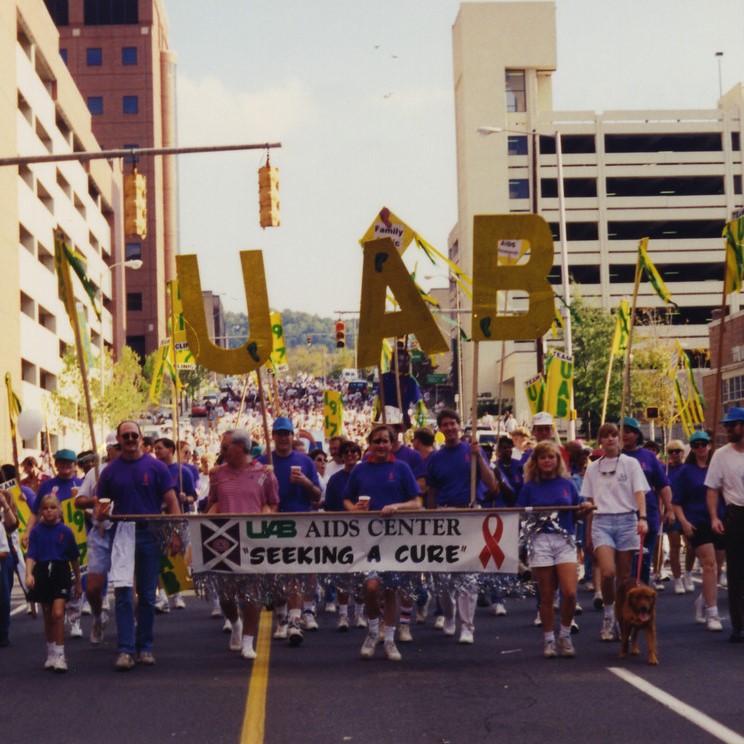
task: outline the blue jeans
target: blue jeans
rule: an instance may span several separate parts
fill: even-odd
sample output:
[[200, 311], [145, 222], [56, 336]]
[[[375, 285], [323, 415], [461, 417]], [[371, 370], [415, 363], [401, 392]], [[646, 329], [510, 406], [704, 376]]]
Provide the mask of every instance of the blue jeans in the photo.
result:
[[137, 588], [138, 605], [137, 610], [136, 639], [135, 632], [133, 587], [119, 587], [115, 589], [115, 611], [117, 626], [119, 652], [133, 654], [139, 651], [152, 651], [153, 646], [155, 602], [160, 562], [160, 550], [153, 535], [146, 529], [137, 529], [135, 535], [135, 584]]
[[[6, 640], [9, 634], [11, 603], [11, 594], [13, 585], [15, 564], [15, 560], [11, 552], [6, 558], [0, 560], [0, 640]], [[4, 529], [1, 523], [0, 529]]]

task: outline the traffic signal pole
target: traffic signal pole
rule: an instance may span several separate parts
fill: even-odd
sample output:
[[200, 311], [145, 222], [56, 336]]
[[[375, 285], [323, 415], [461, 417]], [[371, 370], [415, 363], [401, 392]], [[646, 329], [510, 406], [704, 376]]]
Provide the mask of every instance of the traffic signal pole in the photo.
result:
[[267, 150], [282, 147], [281, 143], [263, 143], [259, 144], [249, 144], [206, 146], [159, 148], [125, 148], [106, 150], [95, 152], [55, 153], [43, 155], [32, 155], [0, 158], [0, 166], [22, 165], [40, 163], [73, 161], [84, 162], [101, 159], [132, 158], [151, 156], [173, 155], [248, 150]]

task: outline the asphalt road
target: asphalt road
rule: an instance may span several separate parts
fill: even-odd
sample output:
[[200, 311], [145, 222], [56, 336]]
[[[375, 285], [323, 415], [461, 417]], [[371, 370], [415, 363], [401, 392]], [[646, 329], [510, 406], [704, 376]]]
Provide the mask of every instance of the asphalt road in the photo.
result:
[[[693, 595], [674, 596], [669, 584], [659, 597], [660, 666], [647, 666], [643, 646], [641, 656], [619, 660], [619, 644], [599, 642], [600, 613], [592, 609], [589, 594], [579, 596], [585, 607], [575, 641], [577, 656], [573, 659], [543, 660], [541, 630], [533, 626], [535, 598], [507, 600], [508, 616], [496, 619], [485, 609], [478, 609], [474, 646], [465, 646], [433, 629], [431, 622], [413, 627], [414, 643], [398, 645], [404, 659], [398, 663], [386, 661], [380, 647], [377, 658], [366, 662], [358, 657], [365, 631], [336, 632], [334, 615], [319, 614], [320, 632], [306, 633], [302, 646], [292, 649], [284, 642], [270, 640], [268, 666], [244, 661], [228, 648], [228, 635], [221, 632], [221, 621], [211, 619], [208, 605], [196, 597], [187, 597], [187, 609], [156, 617], [156, 666], [115, 673], [115, 629], [110, 627], [103, 645], [94, 648], [86, 641], [91, 618], [84, 618], [85, 639], [65, 641], [70, 672], [57, 675], [41, 670], [45, 654], [42, 621], [20, 613], [13, 616], [10, 647], [0, 649], [2, 742], [92, 742], [110, 744], [188, 740], [192, 742], [275, 742], [376, 744], [380, 742], [419, 742], [430, 744], [489, 742], [569, 742], [585, 739], [603, 742], [664, 741], [744, 741], [744, 719], [740, 675], [744, 662], [744, 644], [730, 645], [727, 620], [722, 633], [712, 633], [693, 623]], [[720, 591], [719, 608], [726, 613], [725, 592]], [[251, 690], [250, 715], [245, 715]]]

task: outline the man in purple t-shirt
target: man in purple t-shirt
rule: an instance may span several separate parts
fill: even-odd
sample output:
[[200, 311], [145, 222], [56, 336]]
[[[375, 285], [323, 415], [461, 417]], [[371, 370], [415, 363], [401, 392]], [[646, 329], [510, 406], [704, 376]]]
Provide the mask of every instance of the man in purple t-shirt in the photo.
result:
[[[155, 662], [152, 652], [156, 592], [160, 560], [160, 549], [147, 520], [133, 522], [117, 522], [114, 540], [112, 570], [120, 575], [130, 572], [130, 578], [115, 582], [115, 609], [117, 625], [119, 654], [114, 667], [119, 671], [129, 671], [137, 663], [151, 667]], [[180, 510], [171, 474], [163, 463], [142, 451], [142, 436], [138, 423], [124, 420], [117, 428], [117, 441], [120, 447], [120, 456], [101, 472], [97, 487], [98, 502], [93, 513], [99, 521], [110, 507], [112, 514], [143, 515], [159, 515], [164, 510], [171, 515], [178, 515]], [[131, 579], [135, 579], [138, 600], [136, 632], [134, 614], [134, 591]], [[103, 506], [100, 499], [110, 499], [110, 505]], [[116, 554], [122, 556], [117, 565]], [[180, 545], [173, 544], [173, 549], [180, 549]]]

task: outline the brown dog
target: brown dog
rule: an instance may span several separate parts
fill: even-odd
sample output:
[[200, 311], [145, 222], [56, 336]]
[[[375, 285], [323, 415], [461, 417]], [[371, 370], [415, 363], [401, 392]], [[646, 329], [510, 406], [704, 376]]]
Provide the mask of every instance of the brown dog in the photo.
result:
[[649, 664], [655, 665], [659, 664], [657, 655], [655, 618], [656, 606], [656, 591], [643, 584], [637, 584], [635, 579], [630, 578], [622, 581], [618, 587], [615, 604], [616, 618], [620, 627], [620, 633], [621, 647], [620, 658], [627, 656], [632, 637], [632, 655], [639, 655], [638, 635], [641, 630], [645, 630]]

